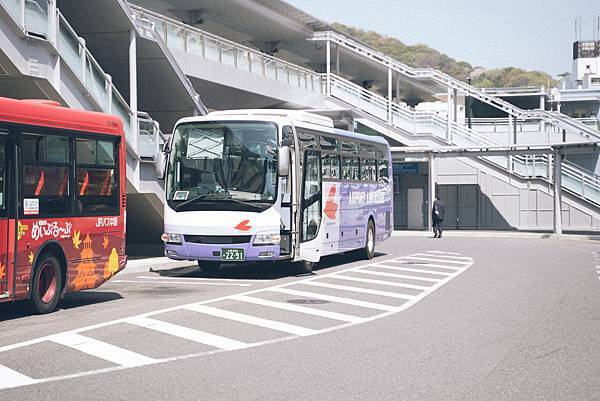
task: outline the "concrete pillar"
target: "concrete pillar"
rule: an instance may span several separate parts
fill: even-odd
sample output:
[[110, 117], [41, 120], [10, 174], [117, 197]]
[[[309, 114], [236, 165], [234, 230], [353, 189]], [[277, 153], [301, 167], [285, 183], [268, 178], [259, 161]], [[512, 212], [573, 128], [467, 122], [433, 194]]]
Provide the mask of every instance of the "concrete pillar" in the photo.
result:
[[48, 19], [49, 41], [55, 46], [53, 47], [57, 47], [58, 36], [58, 23], [59, 19], [57, 11], [56, 0], [48, 0]]
[[326, 43], [326, 95], [329, 96], [331, 95], [331, 43], [329, 40]]
[[[396, 84], [395, 91], [396, 103], [399, 104], [400, 102], [400, 73], [397, 73], [396, 76]], [[599, 117], [600, 115], [600, 109], [598, 115]]]
[[132, 139], [134, 143], [130, 144], [135, 151], [137, 151], [138, 132], [137, 121], [138, 104], [137, 75], [137, 38], [135, 29], [131, 29], [129, 33], [130, 34], [129, 41], [129, 81], [130, 93], [129, 106], [132, 113], [131, 126]]
[[336, 45], [336, 75], [340, 76], [340, 52], [339, 45]]
[[388, 100], [388, 124], [392, 124], [392, 95], [393, 79], [392, 72], [391, 68], [388, 68], [388, 90], [387, 94]]
[[428, 199], [429, 201], [428, 208], [427, 214], [428, 212], [428, 230], [432, 232], [433, 228], [432, 214], [431, 212], [435, 198], [436, 173], [435, 168], [435, 160], [433, 152], [429, 152], [429, 172], [428, 179], [429, 191], [429, 195]]
[[452, 122], [456, 122], [456, 90], [449, 87], [447, 93], [448, 98], [447, 103], [447, 126], [446, 139], [448, 143], [452, 143]]
[[562, 156], [559, 148], [554, 148], [553, 153], [553, 157], [554, 161], [553, 166], [554, 197], [554, 234], [558, 235], [562, 235], [562, 183], [561, 178]]

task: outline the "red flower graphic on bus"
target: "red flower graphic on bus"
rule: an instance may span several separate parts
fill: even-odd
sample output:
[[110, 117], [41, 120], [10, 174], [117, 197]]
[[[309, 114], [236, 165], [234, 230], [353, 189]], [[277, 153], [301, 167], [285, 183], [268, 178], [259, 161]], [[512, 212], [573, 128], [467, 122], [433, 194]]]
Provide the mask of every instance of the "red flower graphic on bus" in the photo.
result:
[[326, 216], [330, 219], [335, 221], [336, 215], [336, 213], [338, 209], [338, 205], [335, 201], [336, 187], [332, 186], [329, 191], [328, 197], [324, 208], [324, 212]]
[[234, 227], [234, 228], [241, 231], [248, 231], [253, 227], [249, 225], [248, 226], [249, 220], [244, 220]]

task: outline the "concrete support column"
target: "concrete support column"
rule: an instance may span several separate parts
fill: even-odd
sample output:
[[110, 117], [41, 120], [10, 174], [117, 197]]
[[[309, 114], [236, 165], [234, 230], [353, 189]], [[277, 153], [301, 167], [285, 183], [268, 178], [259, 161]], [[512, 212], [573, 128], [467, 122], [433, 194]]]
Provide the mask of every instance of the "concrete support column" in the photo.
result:
[[137, 121], [138, 104], [137, 75], [137, 38], [135, 29], [130, 30], [129, 47], [129, 76], [130, 98], [129, 106], [132, 113], [131, 126], [132, 138], [134, 143], [130, 144], [137, 153], [138, 132]]
[[326, 95], [329, 96], [331, 95], [331, 42], [328, 40], [326, 43]]
[[457, 118], [456, 113], [457, 108], [456, 101], [456, 95], [457, 91], [449, 87], [447, 93], [448, 98], [447, 103], [447, 126], [446, 139], [448, 143], [452, 143], [452, 122], [455, 122]]
[[392, 95], [393, 81], [393, 77], [391, 68], [388, 68], [388, 89], [387, 93], [388, 101], [388, 124], [392, 124]]
[[554, 197], [554, 234], [561, 235], [562, 233], [562, 182], [561, 178], [562, 156], [559, 148], [554, 148], [553, 153], [553, 157], [554, 161], [553, 166]]
[[340, 52], [339, 45], [336, 45], [336, 75], [340, 76]]
[[429, 187], [428, 208], [428, 230], [433, 232], [433, 227], [432, 214], [431, 212], [435, 198], [436, 175], [435, 164], [435, 160], [433, 152], [429, 152], [429, 168], [428, 183]]
[[58, 15], [57, 10], [56, 0], [48, 0], [48, 20], [49, 26], [48, 24], [49, 41], [57, 48], [58, 30], [58, 23], [59, 19]]
[[[396, 76], [396, 85], [395, 90], [396, 104], [399, 104], [400, 102], [400, 73], [397, 73]], [[599, 113], [596, 115], [600, 116], [600, 110]]]

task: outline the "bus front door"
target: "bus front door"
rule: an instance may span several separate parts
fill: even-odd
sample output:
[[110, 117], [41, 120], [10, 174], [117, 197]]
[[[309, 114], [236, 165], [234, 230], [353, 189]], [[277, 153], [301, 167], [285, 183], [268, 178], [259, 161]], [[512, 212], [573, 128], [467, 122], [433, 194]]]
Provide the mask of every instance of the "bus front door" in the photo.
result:
[[8, 272], [9, 260], [8, 256], [9, 234], [9, 227], [7, 201], [8, 173], [7, 150], [6, 141], [0, 137], [0, 298], [6, 297], [8, 294]]
[[312, 151], [305, 151], [304, 156], [303, 181], [301, 200], [301, 216], [300, 229], [301, 239], [299, 253], [300, 259], [312, 262], [319, 262], [320, 256], [322, 245], [322, 232], [325, 230], [320, 230], [322, 214], [322, 200], [321, 161], [320, 152]]

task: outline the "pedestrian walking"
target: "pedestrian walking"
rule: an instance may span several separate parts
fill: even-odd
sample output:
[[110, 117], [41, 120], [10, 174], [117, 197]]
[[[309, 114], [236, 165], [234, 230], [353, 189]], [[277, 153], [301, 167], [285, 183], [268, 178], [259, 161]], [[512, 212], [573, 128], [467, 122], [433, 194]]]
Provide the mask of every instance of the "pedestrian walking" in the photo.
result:
[[441, 238], [442, 236], [444, 214], [445, 212], [444, 204], [443, 203], [438, 195], [436, 194], [432, 209], [432, 220], [433, 224], [434, 238]]

